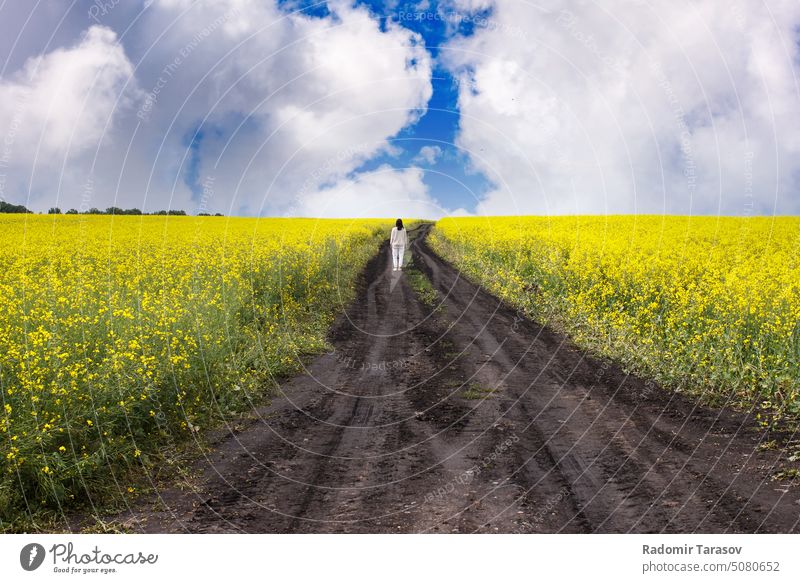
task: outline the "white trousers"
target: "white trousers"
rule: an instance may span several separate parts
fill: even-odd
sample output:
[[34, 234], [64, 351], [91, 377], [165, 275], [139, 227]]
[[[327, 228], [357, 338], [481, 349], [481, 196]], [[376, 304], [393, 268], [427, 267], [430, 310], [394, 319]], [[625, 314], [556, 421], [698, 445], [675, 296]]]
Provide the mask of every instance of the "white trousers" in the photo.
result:
[[405, 247], [402, 245], [398, 246], [392, 246], [392, 261], [394, 269], [401, 268], [403, 264], [404, 253]]

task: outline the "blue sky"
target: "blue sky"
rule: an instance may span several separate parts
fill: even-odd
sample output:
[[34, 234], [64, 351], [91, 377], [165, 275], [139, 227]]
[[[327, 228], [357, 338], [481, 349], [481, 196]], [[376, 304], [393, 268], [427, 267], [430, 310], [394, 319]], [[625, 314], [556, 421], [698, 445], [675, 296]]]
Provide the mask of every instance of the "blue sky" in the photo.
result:
[[[384, 155], [366, 164], [363, 169], [373, 168], [385, 163], [401, 166], [419, 165], [426, 170], [423, 180], [441, 203], [451, 208], [464, 208], [470, 212], [474, 211], [477, 201], [488, 188], [488, 181], [478, 170], [472, 169], [468, 158], [455, 145], [459, 124], [458, 93], [455, 79], [445, 67], [435, 65], [431, 80], [434, 93], [428, 104], [426, 113], [414, 124], [403, 129], [391, 142], [404, 151], [397, 157]], [[400, 2], [395, 8], [387, 8], [387, 3], [373, 0], [360, 1], [383, 18], [388, 18], [422, 35], [427, 49], [436, 60], [448, 40], [455, 32], [448, 31], [445, 21], [434, 19], [410, 18], [405, 15], [418, 13], [419, 2]], [[442, 150], [441, 156], [433, 165], [414, 159], [423, 146], [437, 147]], [[467, 35], [472, 32], [462, 25], [457, 33]], [[434, 2], [426, 12], [435, 11], [438, 4]]]
[[[454, 209], [461, 208], [473, 213], [480, 198], [489, 188], [489, 181], [481, 172], [471, 166], [469, 159], [455, 144], [459, 126], [458, 92], [456, 80], [446, 68], [438, 65], [437, 60], [449, 38], [455, 35], [470, 36], [474, 31], [469, 22], [461, 22], [449, 29], [445, 20], [431, 16], [437, 13], [440, 4], [435, 1], [420, 12], [419, 2], [400, 2], [396, 4], [373, 0], [359, 0], [355, 5], [366, 6], [386, 27], [386, 20], [390, 20], [421, 35], [426, 49], [435, 60], [431, 78], [433, 93], [426, 106], [425, 112], [416, 122], [405, 127], [388, 141], [396, 150], [372, 158], [356, 168], [352, 174], [372, 171], [386, 164], [398, 168], [418, 167], [424, 170], [423, 181], [442, 206]], [[203, 138], [202, 128], [194, 128], [187, 136], [187, 146], [193, 153], [187, 168], [186, 180], [193, 188], [195, 200], [202, 196], [202, 178], [199, 174], [195, 157]], [[321, 18], [327, 17], [331, 14], [325, 2], [296, 2], [286, 1], [279, 4], [286, 10]], [[420, 158], [419, 151], [426, 146], [441, 151], [433, 161]], [[481, 14], [489, 15], [491, 11], [485, 10]]]

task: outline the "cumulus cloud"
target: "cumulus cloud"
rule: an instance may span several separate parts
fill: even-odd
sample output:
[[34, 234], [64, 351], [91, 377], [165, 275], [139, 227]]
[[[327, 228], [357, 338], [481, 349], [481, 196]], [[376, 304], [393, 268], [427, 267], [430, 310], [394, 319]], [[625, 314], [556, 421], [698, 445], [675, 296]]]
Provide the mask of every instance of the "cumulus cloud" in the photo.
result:
[[337, 182], [335, 186], [323, 189], [302, 199], [294, 214], [313, 217], [412, 217], [437, 218], [447, 213], [429, 193], [423, 179], [424, 172], [416, 167], [397, 169], [387, 165], [383, 165], [376, 170], [357, 174], [352, 178]]
[[[63, 174], [36, 172], [27, 199], [43, 209], [57, 202], [62, 206], [138, 206], [146, 209], [173, 208], [242, 214], [283, 214], [323, 190], [332, 194], [338, 181], [348, 184], [357, 168], [372, 157], [392, 150], [388, 140], [423, 114], [431, 93], [431, 60], [419, 35], [389, 21], [383, 25], [369, 11], [339, 0], [329, 2], [329, 16], [311, 17], [262, 0], [154, 0], [141, 4], [141, 14], [125, 13], [113, 23], [119, 29], [139, 17], [118, 44], [110, 28], [93, 26], [75, 48], [54, 50], [4, 83], [3, 103], [13, 103], [25, 86], [42, 97], [37, 116], [48, 123], [31, 124], [29, 114], [17, 125], [18, 157], [30, 161], [31, 153], [21, 143], [37, 144], [42, 134], [49, 148], [89, 153], [71, 158]], [[137, 91], [129, 97], [120, 86], [134, 71]], [[13, 108], [0, 114], [0, 131], [13, 121]], [[116, 18], [116, 8], [103, 18]], [[34, 67], [39, 76], [28, 81]]]
[[800, 25], [800, 5], [792, 1], [727, 3], [711, 0], [692, 3], [632, 3], [619, 0], [600, 4], [572, 1], [455, 3], [490, 10], [486, 26], [476, 28], [474, 36], [454, 38], [443, 53], [445, 63], [458, 79], [461, 119], [458, 144], [470, 153], [471, 163], [495, 184], [477, 209], [483, 213], [565, 213], [644, 212], [745, 214], [800, 211], [800, 199], [795, 195], [800, 171], [800, 138], [795, 129], [800, 113], [798, 94], [798, 51], [796, 31]]
[[[383, 31], [378, 21], [365, 9], [342, 2], [330, 3], [330, 17], [320, 18], [285, 12], [273, 3], [253, 0], [190, 2], [183, 0], [157, 0], [149, 17], [155, 23], [177, 19], [166, 40], [157, 40], [158, 28], [153, 29], [153, 40], [163, 63], [193, 47], [156, 99], [146, 123], [160, 128], [173, 123], [173, 134], [198, 138], [182, 169], [194, 166], [197, 178], [214, 177], [216, 204], [227, 206], [232, 212], [282, 214], [302, 203], [302, 199], [345, 178], [365, 161], [389, 148], [388, 140], [422, 113], [432, 93], [430, 59], [419, 36], [390, 22]], [[195, 43], [198, 33], [215, 24], [213, 32]]]
[[53, 167], [98, 145], [108, 130], [112, 129], [116, 112], [130, 106], [136, 95], [135, 86], [130, 83], [133, 69], [113, 31], [103, 26], [93, 26], [84, 33], [77, 44], [28, 59], [20, 70], [11, 76], [0, 81], [0, 136], [4, 137], [4, 165], [20, 172], [30, 173], [34, 160], [51, 172]]
[[[116, 5], [89, 28], [85, 9], [52, 13], [55, 49], [44, 39], [39, 47], [27, 33], [4, 60], [10, 70], [0, 78], [0, 197], [40, 209], [115, 205], [248, 214], [279, 214], [330, 208], [323, 198], [363, 193], [376, 206], [384, 196], [388, 213], [396, 184], [409, 187], [420, 204], [436, 204], [421, 180], [420, 169], [359, 173], [369, 159], [395, 152], [390, 140], [420, 117], [431, 96], [431, 58], [420, 35], [344, 0], [330, 1], [328, 16], [296, 14], [274, 0], [144, 0]], [[651, 212], [748, 214], [799, 212], [800, 136], [794, 129], [800, 113], [797, 31], [800, 27], [800, 6], [792, 0], [769, 2], [699, 0], [691, 5], [543, 0], [537, 4], [488, 0], [450, 0], [437, 5], [450, 22], [473, 23], [471, 36], [451, 38], [438, 54], [458, 81], [461, 116], [457, 139], [474, 170], [486, 175], [493, 185], [477, 207], [483, 213]], [[434, 146], [423, 148], [412, 163], [434, 165], [441, 155]]]
[[456, 9], [469, 13], [485, 11], [493, 7], [493, 0], [451, 0], [447, 4]]
[[419, 151], [416, 157], [415, 155], [414, 161], [418, 163], [426, 162], [429, 166], [435, 164], [442, 154], [442, 149], [438, 146], [423, 146]]

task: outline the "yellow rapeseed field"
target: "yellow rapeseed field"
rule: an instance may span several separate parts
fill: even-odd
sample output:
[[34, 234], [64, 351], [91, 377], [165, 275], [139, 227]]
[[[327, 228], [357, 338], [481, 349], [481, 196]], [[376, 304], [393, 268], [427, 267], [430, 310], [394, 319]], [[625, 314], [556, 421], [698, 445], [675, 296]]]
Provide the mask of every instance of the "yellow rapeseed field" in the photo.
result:
[[229, 219], [222, 217], [144, 217], [0, 215], [0, 470], [0, 530], [5, 530], [21, 511], [54, 510], [89, 499], [106, 487], [127, 492], [126, 468], [152, 461], [160, 446], [180, 439], [228, 412], [241, 409], [268, 389], [273, 376], [295, 370], [302, 355], [321, 350], [332, 318], [352, 296], [355, 278], [391, 227], [389, 220]]
[[495, 294], [534, 317], [568, 332], [580, 346], [619, 360], [634, 370], [675, 388], [708, 398], [710, 402], [759, 408], [763, 423], [800, 410], [800, 217], [735, 218], [664, 216], [566, 216], [562, 217], [506, 217], [446, 219], [438, 222], [432, 241], [434, 248]]

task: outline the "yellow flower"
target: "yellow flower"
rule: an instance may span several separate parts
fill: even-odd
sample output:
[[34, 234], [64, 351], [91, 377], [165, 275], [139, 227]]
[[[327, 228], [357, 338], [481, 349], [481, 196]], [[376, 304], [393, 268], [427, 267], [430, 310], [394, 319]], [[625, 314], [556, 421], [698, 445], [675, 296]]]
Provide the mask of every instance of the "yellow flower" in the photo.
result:
[[480, 283], [523, 313], [563, 330], [584, 347], [621, 360], [640, 373], [670, 385], [696, 387], [700, 394], [715, 386], [725, 397], [735, 390], [743, 406], [766, 390], [775, 396], [768, 405], [776, 411], [787, 411], [797, 400], [786, 391], [786, 384], [800, 384], [800, 368], [796, 363], [797, 331], [800, 327], [800, 263], [795, 259], [800, 242], [800, 217], [684, 217], [680, 216], [611, 216], [448, 218], [438, 222], [429, 240], [434, 249], [457, 265], [463, 274]]
[[[207, 387], [258, 386], [266, 370], [291, 371], [299, 364], [297, 354], [318, 350], [327, 324], [352, 289], [357, 276], [392, 227], [384, 220], [254, 219], [178, 217], [62, 216], [56, 221], [44, 216], [0, 214], [0, 367], [0, 385], [4, 390], [0, 427], [22, 451], [7, 451], [5, 457], [15, 460], [0, 477], [0, 491], [7, 486], [20, 463], [42, 468], [47, 458], [43, 452], [51, 434], [67, 435], [77, 427], [102, 428], [103, 442], [72, 446], [86, 466], [86, 483], [92, 483], [91, 464], [100, 447], [129, 445], [131, 433], [147, 432], [154, 442], [177, 430], [197, 428], [179, 420], [202, 418], [215, 406], [206, 393]], [[263, 347], [263, 363], [251, 368], [246, 363], [253, 347]], [[61, 476], [42, 471], [48, 482]], [[65, 446], [55, 446], [56, 452], [67, 454]], [[133, 457], [144, 456], [137, 447]], [[161, 426], [153, 432], [153, 419]]]

